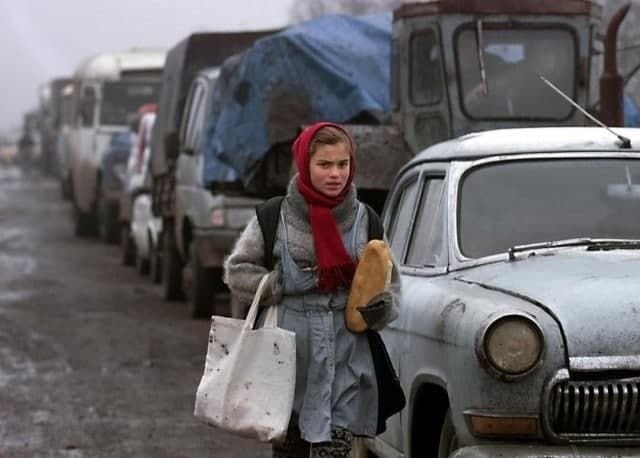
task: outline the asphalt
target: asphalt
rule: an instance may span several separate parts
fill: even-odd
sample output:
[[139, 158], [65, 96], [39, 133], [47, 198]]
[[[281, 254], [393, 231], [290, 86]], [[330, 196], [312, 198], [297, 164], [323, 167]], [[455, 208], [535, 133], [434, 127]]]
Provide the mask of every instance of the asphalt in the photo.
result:
[[209, 326], [208, 320], [191, 320], [187, 304], [163, 302], [160, 287], [120, 264], [119, 248], [115, 245], [105, 245], [94, 239], [79, 239], [73, 235], [70, 203], [62, 200], [57, 181], [35, 173], [24, 177], [17, 168], [0, 168], [0, 458], [45, 457], [118, 457], [190, 458], [219, 457], [271, 457], [270, 446], [235, 436], [201, 423], [192, 414], [196, 388], [202, 374]]

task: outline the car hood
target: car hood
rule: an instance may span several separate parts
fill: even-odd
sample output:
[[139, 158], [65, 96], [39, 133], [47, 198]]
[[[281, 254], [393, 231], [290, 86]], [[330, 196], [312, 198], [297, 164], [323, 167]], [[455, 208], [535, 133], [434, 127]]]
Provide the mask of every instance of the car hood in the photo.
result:
[[593, 252], [580, 248], [551, 254], [528, 256], [524, 253], [518, 255], [520, 259], [510, 262], [486, 265], [458, 272], [456, 278], [467, 282], [471, 282], [530, 300], [548, 310], [562, 326], [566, 339], [569, 356], [615, 356], [640, 355], [640, 334], [639, 330], [640, 308], [640, 251], [619, 250], [603, 252]]

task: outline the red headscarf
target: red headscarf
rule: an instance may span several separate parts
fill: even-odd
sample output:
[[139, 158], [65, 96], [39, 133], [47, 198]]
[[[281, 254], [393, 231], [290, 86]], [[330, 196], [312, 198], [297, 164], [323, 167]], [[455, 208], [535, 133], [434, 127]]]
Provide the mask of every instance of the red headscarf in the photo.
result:
[[[320, 122], [307, 127], [297, 138], [293, 145], [293, 153], [299, 176], [297, 182], [298, 188], [308, 205], [310, 222], [318, 266], [318, 286], [320, 290], [326, 292], [335, 291], [339, 286], [350, 287], [356, 265], [344, 246], [341, 234], [331, 211], [335, 207], [343, 202], [350, 189], [355, 170], [355, 150], [353, 141], [344, 128], [336, 124], [327, 122]], [[348, 137], [351, 157], [350, 164], [350, 173], [344, 188], [338, 196], [330, 197], [320, 192], [313, 187], [310, 176], [310, 146], [317, 132], [324, 127], [329, 126], [336, 128], [344, 132]]]

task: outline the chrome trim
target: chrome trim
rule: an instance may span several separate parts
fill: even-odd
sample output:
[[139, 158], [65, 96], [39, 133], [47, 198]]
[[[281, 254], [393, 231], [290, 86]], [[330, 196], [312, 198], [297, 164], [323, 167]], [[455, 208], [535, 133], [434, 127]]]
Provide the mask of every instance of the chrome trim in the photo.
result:
[[[546, 344], [544, 334], [541, 327], [535, 319], [528, 314], [515, 312], [508, 312], [494, 315], [481, 326], [476, 335], [475, 346], [476, 354], [482, 367], [491, 375], [497, 379], [502, 381], [511, 382], [522, 378], [530, 374], [540, 367], [544, 359], [546, 352]], [[491, 362], [485, 351], [485, 339], [487, 331], [498, 321], [512, 317], [517, 317], [528, 321], [537, 332], [541, 343], [541, 350], [538, 360], [529, 369], [524, 372], [516, 374], [511, 374], [503, 372], [496, 368]]]
[[626, 356], [600, 356], [570, 357], [569, 360], [569, 368], [571, 372], [597, 372], [609, 370], [623, 370], [640, 371], [640, 355], [628, 355]]
[[568, 369], [561, 369], [547, 383], [543, 392], [541, 424], [545, 433], [554, 443], [584, 443], [615, 444], [640, 443], [640, 376], [625, 378], [602, 378], [587, 380], [579, 380], [571, 379]]

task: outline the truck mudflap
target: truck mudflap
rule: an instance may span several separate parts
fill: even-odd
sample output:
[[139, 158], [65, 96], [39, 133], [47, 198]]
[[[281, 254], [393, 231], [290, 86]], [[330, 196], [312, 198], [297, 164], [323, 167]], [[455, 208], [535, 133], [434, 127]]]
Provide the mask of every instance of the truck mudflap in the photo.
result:
[[389, 125], [359, 125], [347, 124], [345, 126], [354, 139], [356, 146], [356, 156], [357, 166], [354, 181], [359, 189], [383, 190], [387, 191], [391, 186], [393, 179], [402, 166], [406, 164], [412, 156], [408, 147], [403, 140], [402, 132], [396, 127]]

